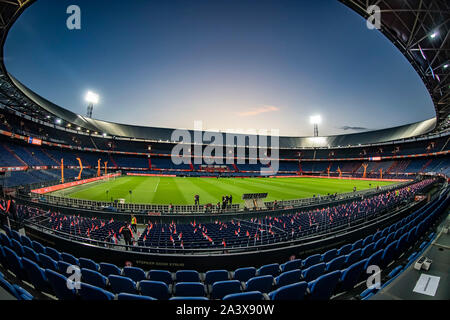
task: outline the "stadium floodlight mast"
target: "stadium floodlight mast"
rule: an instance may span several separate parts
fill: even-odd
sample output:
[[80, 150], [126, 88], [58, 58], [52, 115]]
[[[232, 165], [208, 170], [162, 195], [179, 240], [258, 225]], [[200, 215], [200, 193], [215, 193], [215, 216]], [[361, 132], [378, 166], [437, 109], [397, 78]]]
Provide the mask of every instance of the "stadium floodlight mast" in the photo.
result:
[[315, 125], [314, 126], [314, 137], [318, 137], [319, 135], [318, 126], [322, 121], [322, 119], [320, 115], [314, 115], [316, 116], [311, 116], [310, 119], [311, 124]]
[[99, 95], [90, 91], [88, 91], [86, 95], [85, 99], [88, 103], [87, 112], [87, 116], [88, 118], [92, 118], [92, 116], [94, 105], [98, 104], [99, 100]]

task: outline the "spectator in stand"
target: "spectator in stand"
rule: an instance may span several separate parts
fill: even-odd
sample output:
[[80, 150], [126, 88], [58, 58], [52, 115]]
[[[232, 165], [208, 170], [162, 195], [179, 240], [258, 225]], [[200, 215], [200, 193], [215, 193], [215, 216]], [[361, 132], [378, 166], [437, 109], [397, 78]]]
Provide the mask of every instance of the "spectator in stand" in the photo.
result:
[[137, 220], [134, 214], [133, 216], [132, 214], [131, 219], [131, 223], [132, 229], [133, 229], [136, 234], [137, 232]]
[[[130, 226], [128, 222], [124, 226], [120, 228], [119, 233], [123, 235], [125, 242], [126, 245], [129, 246], [133, 245], [133, 233]], [[126, 250], [128, 250], [128, 247], [126, 247]]]

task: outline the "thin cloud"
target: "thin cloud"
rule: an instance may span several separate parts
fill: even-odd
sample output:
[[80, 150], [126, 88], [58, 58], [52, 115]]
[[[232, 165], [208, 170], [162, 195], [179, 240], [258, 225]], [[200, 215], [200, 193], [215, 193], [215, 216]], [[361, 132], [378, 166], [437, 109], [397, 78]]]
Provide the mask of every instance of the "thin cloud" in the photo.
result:
[[352, 131], [365, 131], [370, 129], [363, 127], [346, 126], [344, 126], [339, 128], [342, 130], [347, 131], [351, 130]]
[[243, 117], [253, 116], [265, 113], [274, 112], [276, 112], [280, 110], [278, 107], [272, 106], [262, 106], [264, 107], [256, 108], [252, 109], [248, 111], [242, 112], [237, 113], [238, 116]]

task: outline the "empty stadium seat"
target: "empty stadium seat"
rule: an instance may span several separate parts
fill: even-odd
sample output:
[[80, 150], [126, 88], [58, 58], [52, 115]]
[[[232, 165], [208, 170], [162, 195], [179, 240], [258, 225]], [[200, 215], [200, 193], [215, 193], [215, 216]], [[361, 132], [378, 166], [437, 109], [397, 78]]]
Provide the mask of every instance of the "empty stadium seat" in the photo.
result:
[[268, 293], [272, 290], [274, 282], [274, 278], [270, 275], [265, 275], [267, 276], [257, 276], [250, 279], [245, 283], [245, 291], [259, 291], [263, 293]]
[[300, 281], [302, 276], [301, 270], [297, 269], [298, 270], [293, 270], [282, 273], [282, 274], [275, 278], [275, 284], [277, 287], [281, 287], [290, 284], [295, 283]]
[[25, 257], [35, 262], [36, 263], [40, 263], [39, 258], [37, 254], [32, 248], [25, 246], [23, 246], [23, 250], [24, 254], [23, 257]]
[[141, 293], [143, 295], [152, 297], [159, 300], [168, 300], [170, 296], [170, 291], [169, 287], [165, 282], [159, 281], [143, 280], [145, 281], [140, 281], [138, 284], [138, 289]]
[[25, 235], [21, 235], [20, 237], [20, 241], [23, 246], [26, 246], [32, 248], [32, 241]]
[[351, 244], [346, 244], [348, 245], [343, 245], [338, 251], [338, 256], [344, 255], [348, 255], [346, 254], [350, 253], [352, 246]]
[[303, 300], [307, 291], [308, 285], [307, 283], [303, 281], [304, 282], [300, 282], [293, 284], [292, 284], [279, 288], [276, 290], [269, 293], [269, 296], [271, 300]]
[[146, 275], [144, 271], [140, 268], [134, 267], [124, 267], [123, 270], [122, 275], [132, 279], [133, 281], [138, 282], [146, 279]]
[[24, 256], [23, 246], [22, 246], [20, 242], [15, 239], [13, 239], [11, 240], [12, 246], [12, 248], [16, 254], [20, 257]]
[[200, 280], [199, 274], [197, 271], [193, 270], [180, 270], [176, 272], [175, 277], [176, 282], [199, 282]]
[[320, 254], [317, 254], [310, 256], [306, 258], [303, 262], [303, 267], [304, 269], [309, 268], [309, 267], [317, 264], [321, 262], [321, 256]]
[[372, 243], [374, 238], [374, 236], [372, 235], [370, 235], [366, 237], [363, 241], [361, 248], [363, 248]]
[[225, 301], [237, 301], [241, 300], [248, 301], [258, 301], [265, 300], [264, 296], [261, 292], [257, 291], [253, 291], [249, 292], [246, 292], [230, 294], [225, 296], [222, 300]]
[[79, 259], [80, 268], [89, 269], [94, 271], [98, 271], [100, 270], [100, 266], [97, 263], [90, 259], [84, 258], [79, 258], [78, 261]]
[[225, 281], [229, 280], [229, 274], [227, 270], [212, 270], [206, 272], [205, 277], [204, 283], [207, 285], [211, 285], [216, 282], [219, 281]]
[[382, 268], [384, 268], [388, 266], [393, 260], [395, 256], [396, 252], [397, 242], [399, 241], [393, 241], [393, 242], [387, 245], [385, 249], [381, 258], [381, 262], [380, 263]]
[[327, 263], [337, 257], [338, 254], [338, 250], [336, 249], [331, 249], [333, 250], [329, 250], [323, 254], [322, 253], [321, 260], [322, 262]]
[[340, 279], [341, 271], [333, 271], [333, 272], [323, 275], [308, 284], [309, 294], [309, 298], [312, 300], [329, 300], [333, 294], [334, 290]]
[[239, 268], [234, 271], [234, 273], [233, 278], [242, 282], [246, 282], [251, 278], [255, 277], [256, 273], [256, 268], [252, 267], [248, 267], [244, 268]]
[[75, 284], [73, 284], [73, 288], [69, 288], [68, 283], [68, 278], [60, 274], [49, 269], [45, 269], [45, 275], [57, 298], [61, 300], [76, 300], [76, 295]]
[[39, 253], [46, 254], [45, 249], [45, 247], [38, 242], [36, 241], [32, 241], [32, 247], [39, 255]]
[[100, 301], [104, 300], [105, 301], [114, 300], [115, 296], [111, 292], [107, 291], [102, 288], [98, 287], [85, 283], [81, 283], [78, 292], [82, 300], [93, 300]]
[[371, 256], [374, 251], [375, 243], [370, 243], [362, 249], [361, 254], [361, 258], [366, 258], [370, 256]]
[[132, 280], [129, 278], [121, 276], [115, 275], [109, 275], [108, 278], [109, 283], [111, 287], [112, 292], [116, 294], [122, 293], [126, 293], [135, 294], [137, 293], [136, 283]]
[[285, 272], [297, 269], [301, 269], [302, 267], [302, 260], [300, 259], [295, 259], [282, 264], [280, 267], [281, 267], [282, 272]]
[[63, 275], [66, 276], [68, 275], [70, 270], [71, 270], [72, 266], [70, 263], [63, 261], [58, 261], [57, 264], [58, 268], [58, 272]]
[[346, 291], [352, 289], [358, 282], [364, 270], [363, 269], [367, 261], [367, 259], [360, 261], [350, 266], [346, 269], [342, 271], [340, 282], [340, 288], [342, 291]]
[[68, 253], [63, 252], [61, 255], [62, 260], [66, 262], [71, 264], [72, 265], [79, 265], [79, 262], [77, 258], [76, 258], [72, 255]]
[[9, 270], [15, 274], [18, 278], [25, 281], [28, 280], [27, 274], [26, 273], [23, 267], [21, 259], [14, 251], [7, 247], [4, 247], [3, 249], [5, 257], [6, 262]]
[[358, 240], [352, 244], [352, 246], [351, 251], [355, 251], [354, 250], [362, 248], [363, 240], [361, 239], [359, 240]]
[[117, 295], [117, 300], [124, 300], [122, 301], [132, 300], [132, 301], [136, 300], [149, 301], [153, 301], [157, 299], [151, 297], [138, 295], [134, 294], [125, 293], [121, 293]]
[[50, 257], [54, 260], [56, 261], [60, 261], [63, 260], [59, 251], [55, 250], [55, 249], [50, 247], [46, 247], [45, 250], [45, 254]]
[[179, 282], [175, 285], [174, 292], [175, 296], [180, 297], [199, 297], [206, 296], [206, 292], [205, 288], [203, 284], [198, 282]]
[[314, 280], [324, 273], [325, 271], [326, 264], [324, 263], [320, 263], [303, 270], [302, 271], [302, 277], [304, 281], [309, 282]]
[[100, 271], [103, 275], [107, 277], [111, 275], [121, 275], [121, 269], [116, 266], [116, 265], [108, 263], [100, 263]]
[[28, 278], [33, 285], [36, 290], [43, 292], [51, 293], [51, 288], [45, 275], [45, 270], [41, 268], [38, 264], [31, 260], [26, 258], [22, 258], [22, 263], [25, 270], [27, 274]]
[[171, 285], [173, 283], [173, 279], [172, 275], [169, 271], [163, 270], [150, 270], [147, 275], [147, 277], [149, 280], [156, 281], [161, 281], [167, 284], [167, 285]]
[[40, 253], [38, 255], [41, 267], [44, 269], [48, 269], [58, 272], [58, 269], [57, 262], [55, 261], [50, 257], [44, 254]]
[[237, 280], [229, 280], [227, 281], [221, 281], [215, 282], [212, 286], [211, 295], [211, 299], [221, 299], [227, 295], [241, 292], [241, 282]]
[[106, 289], [107, 283], [107, 277], [96, 271], [90, 269], [82, 268], [81, 270], [82, 282], [102, 289]]
[[265, 265], [258, 269], [257, 271], [257, 275], [259, 276], [270, 275], [274, 277], [278, 276], [280, 272], [280, 268], [279, 264], [268, 264], [270, 265]]
[[361, 249], [357, 249], [351, 252], [346, 256], [345, 265], [345, 266], [349, 266], [360, 260], [362, 251]]

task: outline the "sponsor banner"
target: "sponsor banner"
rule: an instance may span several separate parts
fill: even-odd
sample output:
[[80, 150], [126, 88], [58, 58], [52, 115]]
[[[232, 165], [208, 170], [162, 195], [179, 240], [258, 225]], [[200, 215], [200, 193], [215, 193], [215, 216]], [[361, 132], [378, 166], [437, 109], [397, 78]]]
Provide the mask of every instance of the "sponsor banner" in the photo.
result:
[[127, 173], [127, 176], [143, 176], [160, 177], [176, 177], [176, 175], [172, 175], [156, 174], [152, 174], [136, 173]]
[[0, 167], [0, 172], [4, 172], [19, 171], [24, 171], [28, 169], [28, 167]]
[[99, 177], [76, 181], [71, 182], [53, 186], [46, 187], [46, 188], [37, 189], [30, 191], [33, 193], [40, 194], [44, 194], [76, 186], [82, 185], [88, 183], [102, 180], [114, 177], [120, 176], [120, 174], [112, 174], [108, 175]]
[[295, 175], [296, 176], [292, 175], [293, 176], [270, 176], [270, 178], [317, 178], [330, 179], [351, 180], [373, 181], [384, 181], [388, 182], [392, 181], [397, 182], [405, 182], [410, 181], [412, 180], [404, 179], [387, 179], [371, 178], [367, 178], [347, 177], [337, 177], [329, 176], [331, 177], [326, 176], [308, 175], [301, 176]]

